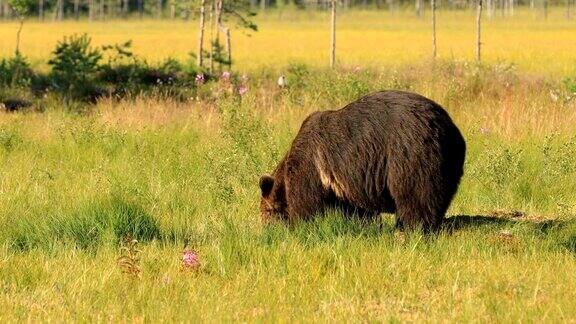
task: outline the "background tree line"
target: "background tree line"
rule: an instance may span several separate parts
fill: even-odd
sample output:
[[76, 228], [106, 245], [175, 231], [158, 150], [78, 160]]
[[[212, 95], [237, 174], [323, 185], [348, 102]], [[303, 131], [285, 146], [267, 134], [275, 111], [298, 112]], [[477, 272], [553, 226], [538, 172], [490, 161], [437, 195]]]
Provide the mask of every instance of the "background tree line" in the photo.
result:
[[[27, 17], [36, 17], [41, 20], [48, 19], [52, 20], [75, 19], [86, 17], [90, 20], [104, 20], [114, 18], [125, 18], [130, 16], [180, 19], [188, 19], [199, 15], [199, 9], [202, 5], [202, 0], [18, 0], [20, 4], [24, 6]], [[487, 16], [491, 17], [498, 13], [504, 16], [512, 16], [517, 6], [524, 6], [536, 10], [543, 10], [545, 17], [549, 6], [566, 6], [566, 16], [570, 18], [574, 0], [483, 0]], [[253, 11], [275, 8], [280, 9], [288, 7], [311, 10], [331, 10], [331, 0], [233, 0], [225, 2], [227, 4]], [[417, 16], [424, 16], [424, 12], [430, 8], [428, 1], [422, 0], [340, 0], [336, 2], [340, 9], [361, 8], [387, 10], [413, 10]], [[476, 7], [478, 0], [444, 0], [435, 2], [436, 8], [452, 10], [471, 9]], [[0, 19], [17, 19], [19, 15], [12, 4], [13, 0], [0, 0]]]

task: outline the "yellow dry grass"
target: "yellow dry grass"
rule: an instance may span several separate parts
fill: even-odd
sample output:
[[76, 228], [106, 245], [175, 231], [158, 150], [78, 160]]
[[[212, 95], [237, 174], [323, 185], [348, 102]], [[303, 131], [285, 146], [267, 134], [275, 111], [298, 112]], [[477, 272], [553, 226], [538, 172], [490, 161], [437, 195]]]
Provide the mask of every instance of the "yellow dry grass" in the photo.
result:
[[[558, 76], [574, 73], [576, 46], [576, 20], [565, 20], [562, 8], [555, 8], [545, 20], [540, 11], [519, 10], [514, 17], [503, 19], [498, 12], [491, 21], [484, 17], [483, 36], [483, 59], [489, 63], [512, 63], [525, 72]], [[56, 44], [63, 36], [75, 33], [88, 33], [96, 44], [109, 44], [133, 40], [135, 52], [151, 61], [157, 61], [169, 57], [188, 59], [188, 53], [196, 51], [198, 27], [196, 21], [149, 20], [109, 21], [105, 22], [69, 21], [60, 23], [27, 21], [22, 34], [22, 52], [36, 64], [42, 65]], [[340, 65], [393, 65], [425, 60], [430, 57], [431, 47], [430, 13], [420, 20], [409, 12], [369, 11], [341, 11], [338, 18], [337, 59]], [[256, 19], [260, 30], [250, 35], [239, 29], [233, 30], [233, 52], [237, 70], [246, 71], [265, 66], [283, 66], [292, 61], [299, 61], [315, 65], [328, 63], [329, 17], [327, 13], [286, 10], [262, 14]], [[473, 60], [475, 48], [475, 32], [474, 13], [470, 11], [457, 12], [439, 10], [437, 27], [439, 57], [445, 59]], [[0, 56], [10, 55], [14, 49], [17, 24], [13, 22], [0, 23]]]

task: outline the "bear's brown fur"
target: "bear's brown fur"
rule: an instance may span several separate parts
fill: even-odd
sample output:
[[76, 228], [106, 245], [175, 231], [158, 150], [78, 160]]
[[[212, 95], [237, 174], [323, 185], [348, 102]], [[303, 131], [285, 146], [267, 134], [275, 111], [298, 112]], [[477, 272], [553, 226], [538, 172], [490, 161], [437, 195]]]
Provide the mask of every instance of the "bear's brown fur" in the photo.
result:
[[304, 121], [290, 149], [271, 176], [262, 176], [260, 180], [262, 218], [266, 220], [271, 217], [278, 217], [291, 222], [301, 218], [306, 219], [328, 208], [338, 207], [348, 213], [355, 212], [362, 216], [375, 216], [382, 212], [396, 213], [397, 226], [412, 229], [421, 228], [425, 231], [434, 231], [438, 229], [456, 191], [462, 175], [465, 156], [465, 142], [460, 132], [444, 109], [434, 102], [420, 95], [399, 91], [381, 91], [366, 96], [338, 110], [313, 113]]

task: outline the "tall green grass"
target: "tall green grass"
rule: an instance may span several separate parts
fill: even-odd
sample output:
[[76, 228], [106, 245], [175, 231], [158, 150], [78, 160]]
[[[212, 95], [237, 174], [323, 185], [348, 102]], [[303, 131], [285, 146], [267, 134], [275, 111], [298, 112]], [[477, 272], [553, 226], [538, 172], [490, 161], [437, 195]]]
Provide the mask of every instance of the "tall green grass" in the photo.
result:
[[[264, 71], [251, 76], [248, 95], [241, 97], [222, 91], [210, 101], [182, 103], [156, 98], [140, 98], [124, 102], [102, 101], [93, 111], [79, 116], [51, 106], [43, 113], [0, 114], [0, 317], [0, 321], [42, 320], [133, 321], [358, 321], [573, 321], [576, 315], [576, 139], [572, 122], [576, 119], [573, 99], [560, 80], [540, 80], [496, 67], [480, 68], [442, 63], [438, 66], [407, 67], [399, 71], [325, 71], [294, 64], [288, 69], [289, 89], [275, 89], [275, 71]], [[339, 107], [365, 93], [382, 88], [401, 88], [423, 93], [443, 104], [463, 131], [468, 145], [465, 175], [443, 232], [437, 236], [395, 232], [390, 214], [372, 222], [344, 218], [336, 212], [290, 228], [278, 223], [265, 228], [259, 223], [257, 178], [272, 170], [288, 148], [303, 118], [313, 110]], [[142, 278], [137, 279], [123, 273], [117, 263], [121, 242], [127, 235], [140, 241]], [[183, 270], [179, 260], [185, 243], [198, 251], [202, 267], [197, 271]]]

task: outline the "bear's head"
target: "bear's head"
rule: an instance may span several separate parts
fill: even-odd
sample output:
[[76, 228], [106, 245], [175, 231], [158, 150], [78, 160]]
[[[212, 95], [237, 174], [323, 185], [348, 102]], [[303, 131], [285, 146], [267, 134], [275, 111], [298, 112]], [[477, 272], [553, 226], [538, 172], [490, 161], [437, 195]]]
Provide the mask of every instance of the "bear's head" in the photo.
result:
[[266, 222], [272, 219], [278, 219], [285, 220], [287, 219], [285, 185], [282, 177], [276, 177], [265, 175], [260, 178], [259, 184], [261, 191], [261, 205], [260, 205], [262, 221]]

